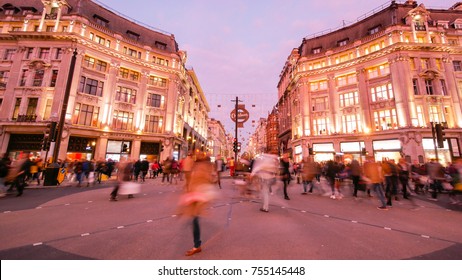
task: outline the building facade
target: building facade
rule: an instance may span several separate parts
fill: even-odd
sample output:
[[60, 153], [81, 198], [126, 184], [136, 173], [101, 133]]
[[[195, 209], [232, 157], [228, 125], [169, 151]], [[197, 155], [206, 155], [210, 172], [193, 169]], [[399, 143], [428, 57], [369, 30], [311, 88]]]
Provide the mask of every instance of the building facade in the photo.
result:
[[[168, 156], [179, 157], [194, 145], [201, 146], [207, 144], [207, 122], [209, 107], [193, 69], [186, 69], [187, 53], [179, 49], [174, 35], [159, 31], [128, 19], [109, 9], [89, 0], [12, 0], [0, 2], [0, 152], [13, 156], [22, 151], [44, 154], [50, 157], [56, 151], [56, 159], [109, 159], [118, 160], [122, 157], [162, 159]], [[58, 150], [54, 149], [52, 141], [49, 153], [44, 151], [41, 144], [46, 128], [50, 123], [57, 123], [59, 135]]]
[[[385, 158], [399, 159], [404, 156], [409, 162], [418, 161], [422, 163], [436, 157], [444, 164], [460, 157], [460, 141], [462, 134], [462, 36], [462, 7], [459, 3], [447, 9], [429, 9], [415, 1], [392, 2], [358, 19], [357, 23], [326, 33], [319, 33], [303, 39], [299, 48], [292, 50], [282, 71], [278, 85], [279, 136], [280, 146], [290, 151], [297, 162], [308, 156], [310, 149], [318, 162], [340, 157], [344, 159], [360, 158], [364, 154], [374, 155], [377, 160]], [[444, 127], [444, 147], [437, 147], [433, 131], [436, 124]]]
[[230, 156], [230, 152], [228, 148], [228, 140], [225, 129], [220, 121], [212, 118], [208, 123], [209, 130], [208, 145], [208, 151], [212, 157], [216, 158], [218, 157], [226, 159]]

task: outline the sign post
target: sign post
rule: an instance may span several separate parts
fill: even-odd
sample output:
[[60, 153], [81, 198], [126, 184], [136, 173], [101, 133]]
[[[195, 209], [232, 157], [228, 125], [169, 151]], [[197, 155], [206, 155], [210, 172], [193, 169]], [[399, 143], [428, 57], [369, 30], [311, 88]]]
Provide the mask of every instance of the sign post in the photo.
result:
[[[234, 110], [231, 111], [230, 116], [231, 120], [235, 122], [235, 141], [237, 141], [238, 137], [238, 128], [243, 128], [243, 124], [249, 119], [249, 112], [245, 109], [245, 105], [241, 104], [239, 104], [240, 101], [237, 96], [235, 100], [230, 100], [235, 102], [235, 106]], [[235, 164], [237, 164], [237, 160], [238, 150], [235, 146], [236, 146], [233, 142], [233, 148], [235, 155]]]

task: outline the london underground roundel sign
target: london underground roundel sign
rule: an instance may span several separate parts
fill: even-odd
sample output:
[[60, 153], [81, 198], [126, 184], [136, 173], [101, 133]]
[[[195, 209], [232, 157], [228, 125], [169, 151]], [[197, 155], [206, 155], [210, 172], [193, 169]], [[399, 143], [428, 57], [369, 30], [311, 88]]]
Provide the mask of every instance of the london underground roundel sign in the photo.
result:
[[249, 113], [246, 109], [241, 107], [237, 109], [237, 115], [236, 113], [236, 109], [233, 110], [230, 115], [231, 120], [232, 120], [235, 122], [242, 123], [246, 122], [249, 118]]

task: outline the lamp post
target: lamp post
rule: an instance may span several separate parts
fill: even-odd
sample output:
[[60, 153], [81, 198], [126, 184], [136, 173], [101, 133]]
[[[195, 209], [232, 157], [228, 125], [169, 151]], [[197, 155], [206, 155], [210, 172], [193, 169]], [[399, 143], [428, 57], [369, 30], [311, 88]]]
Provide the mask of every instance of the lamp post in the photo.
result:
[[67, 109], [68, 105], [71, 87], [74, 74], [75, 65], [77, 56], [77, 49], [74, 49], [73, 55], [71, 59], [69, 71], [67, 81], [62, 107], [61, 113], [59, 121], [57, 125], [57, 134], [54, 148], [53, 157], [52, 159], [53, 163], [57, 163], [58, 156], [61, 142], [65, 119]]

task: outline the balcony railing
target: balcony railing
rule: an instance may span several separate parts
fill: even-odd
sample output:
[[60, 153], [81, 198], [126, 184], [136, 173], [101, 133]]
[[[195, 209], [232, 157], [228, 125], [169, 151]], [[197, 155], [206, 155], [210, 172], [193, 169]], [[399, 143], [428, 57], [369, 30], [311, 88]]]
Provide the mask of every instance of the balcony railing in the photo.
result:
[[34, 122], [36, 121], [37, 115], [18, 115], [16, 119], [16, 122]]

